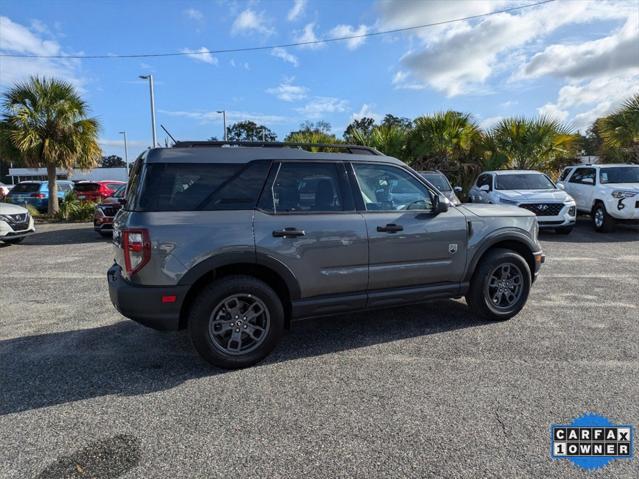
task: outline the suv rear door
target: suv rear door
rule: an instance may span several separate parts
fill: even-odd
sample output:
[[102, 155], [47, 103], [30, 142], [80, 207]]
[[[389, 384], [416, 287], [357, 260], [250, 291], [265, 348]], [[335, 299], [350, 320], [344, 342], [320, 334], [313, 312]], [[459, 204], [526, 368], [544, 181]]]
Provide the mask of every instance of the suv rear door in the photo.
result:
[[446, 213], [434, 214], [433, 209], [433, 192], [407, 170], [398, 166], [378, 163], [352, 163], [352, 172], [359, 196], [356, 200], [362, 210], [366, 222], [369, 240], [369, 291], [391, 288], [447, 283], [452, 287], [461, 280], [464, 273], [466, 258], [467, 228], [465, 216], [452, 206]]
[[343, 162], [305, 161], [274, 162], [253, 220], [258, 263], [261, 257], [270, 257], [291, 271], [300, 285], [300, 296], [304, 298], [328, 294], [351, 293], [361, 293], [350, 306], [359, 307], [364, 306], [368, 277], [368, 239], [363, 217], [355, 209], [351, 191], [348, 185], [346, 170]]

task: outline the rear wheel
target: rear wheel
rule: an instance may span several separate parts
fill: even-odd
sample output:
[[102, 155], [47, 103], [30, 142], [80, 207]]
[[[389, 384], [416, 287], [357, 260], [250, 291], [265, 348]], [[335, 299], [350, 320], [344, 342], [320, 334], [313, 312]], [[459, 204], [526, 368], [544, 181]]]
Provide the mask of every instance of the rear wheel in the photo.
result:
[[249, 276], [228, 276], [216, 280], [203, 290], [193, 304], [189, 318], [189, 332], [195, 348], [204, 359], [216, 366], [229, 369], [241, 368], [253, 365], [268, 355], [274, 348], [282, 336], [284, 328], [284, 311], [281, 301], [277, 295], [266, 283]]
[[512, 250], [502, 249], [495, 249], [486, 254], [479, 264], [472, 278], [469, 290], [466, 296], [466, 301], [473, 312], [486, 319], [499, 321], [509, 319], [516, 315], [523, 307], [527, 300], [531, 285], [531, 275], [529, 266], [522, 256]]
[[593, 226], [597, 232], [612, 232], [615, 226], [615, 222], [614, 218], [610, 216], [607, 212], [604, 204], [599, 202], [595, 206], [592, 213]]

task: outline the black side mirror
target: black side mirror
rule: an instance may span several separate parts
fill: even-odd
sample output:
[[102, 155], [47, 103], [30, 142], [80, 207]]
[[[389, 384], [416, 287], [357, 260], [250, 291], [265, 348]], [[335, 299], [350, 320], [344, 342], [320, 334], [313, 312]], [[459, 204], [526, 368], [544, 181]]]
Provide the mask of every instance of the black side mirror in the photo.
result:
[[443, 213], [448, 211], [449, 207], [449, 203], [448, 200], [440, 195], [435, 195], [433, 198], [433, 210], [435, 214]]

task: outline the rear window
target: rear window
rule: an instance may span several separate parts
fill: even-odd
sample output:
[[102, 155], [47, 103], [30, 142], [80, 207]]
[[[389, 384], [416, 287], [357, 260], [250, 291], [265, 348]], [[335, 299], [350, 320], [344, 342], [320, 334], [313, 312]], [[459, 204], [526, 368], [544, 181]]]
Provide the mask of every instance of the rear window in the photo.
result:
[[95, 183], [77, 183], [74, 187], [75, 191], [82, 192], [93, 192], [98, 190], [99, 188], [99, 184]]
[[256, 161], [248, 164], [187, 164], [157, 163], [147, 164], [143, 176], [143, 185], [137, 200], [136, 211], [184, 211], [207, 210], [241, 210], [254, 208], [268, 173], [270, 161]]
[[41, 184], [37, 183], [21, 183], [17, 185], [11, 190], [11, 193], [26, 193], [37, 192], [40, 190]]

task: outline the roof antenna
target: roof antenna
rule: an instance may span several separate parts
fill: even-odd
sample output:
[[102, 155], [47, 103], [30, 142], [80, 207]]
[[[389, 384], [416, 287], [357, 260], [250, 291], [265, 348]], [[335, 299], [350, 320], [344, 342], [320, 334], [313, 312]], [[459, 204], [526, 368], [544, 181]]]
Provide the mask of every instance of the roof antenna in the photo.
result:
[[177, 143], [177, 142], [173, 136], [171, 134], [164, 126], [165, 125], [160, 124], [161, 128], [164, 130], [174, 143], [174, 144]]

